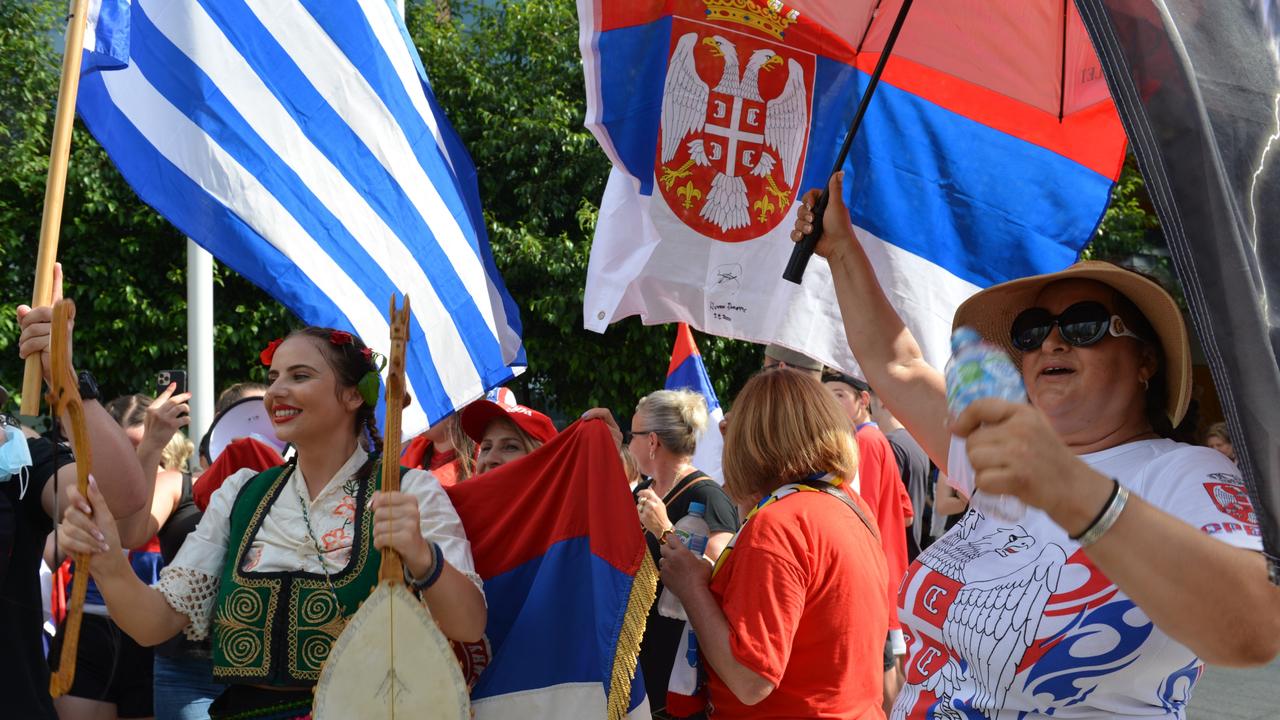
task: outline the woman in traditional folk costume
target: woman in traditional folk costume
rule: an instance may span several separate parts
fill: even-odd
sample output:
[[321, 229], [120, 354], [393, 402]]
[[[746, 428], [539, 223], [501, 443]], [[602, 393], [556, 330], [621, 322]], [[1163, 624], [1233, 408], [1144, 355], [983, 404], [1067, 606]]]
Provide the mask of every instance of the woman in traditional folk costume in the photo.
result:
[[210, 710], [213, 718], [301, 718], [310, 714], [313, 687], [333, 644], [349, 618], [377, 584], [381, 549], [394, 548], [404, 561], [406, 579], [418, 592], [447, 638], [462, 641], [478, 641], [486, 623], [485, 602], [464, 530], [446, 494], [431, 474], [417, 469], [403, 472], [400, 492], [380, 493], [381, 440], [373, 419], [377, 396], [377, 357], [357, 338], [345, 332], [309, 327], [271, 344], [261, 355], [271, 383], [264, 401], [278, 437], [295, 445], [297, 456], [284, 466], [257, 474], [248, 469], [231, 476], [213, 496], [202, 521], [154, 587], [137, 580], [119, 554], [119, 531], [96, 488], [69, 508], [61, 537], [69, 550], [98, 553], [91, 571], [118, 625], [143, 645], [155, 645], [183, 630], [193, 640], [212, 634], [215, 679], [231, 685]]

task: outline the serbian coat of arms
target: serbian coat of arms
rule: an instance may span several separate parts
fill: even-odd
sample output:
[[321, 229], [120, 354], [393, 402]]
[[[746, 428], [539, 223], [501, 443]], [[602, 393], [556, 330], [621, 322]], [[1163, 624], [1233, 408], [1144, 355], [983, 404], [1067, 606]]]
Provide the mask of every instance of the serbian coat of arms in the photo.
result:
[[798, 15], [775, 2], [761, 4], [758, 0], [707, 0], [705, 18], [673, 17], [671, 52], [665, 81], [655, 173], [658, 188], [667, 206], [684, 224], [706, 236], [729, 243], [758, 238], [779, 226], [796, 197], [796, 184], [802, 175], [811, 108], [816, 57], [782, 43], [787, 27], [796, 22]]

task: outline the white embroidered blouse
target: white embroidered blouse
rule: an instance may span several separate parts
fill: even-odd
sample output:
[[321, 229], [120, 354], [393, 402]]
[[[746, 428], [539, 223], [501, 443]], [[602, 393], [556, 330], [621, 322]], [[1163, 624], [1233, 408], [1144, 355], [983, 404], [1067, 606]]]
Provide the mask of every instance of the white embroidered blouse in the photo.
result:
[[[268, 511], [241, 568], [244, 573], [292, 571], [333, 574], [343, 569], [350, 559], [354, 537], [356, 474], [369, 456], [360, 446], [314, 500], [309, 500], [306, 482], [300, 467], [293, 470], [284, 489]], [[165, 597], [170, 606], [191, 620], [184, 633], [192, 641], [207, 638], [225, 557], [232, 540], [229, 536], [231, 508], [242, 487], [257, 472], [246, 468], [228, 477], [214, 494], [197, 528], [188, 536], [173, 562], [163, 569], [155, 586]], [[450, 499], [431, 472], [414, 469], [404, 474], [400, 491], [418, 498], [422, 534], [427, 540], [439, 544], [447, 562], [468, 577], [483, 591], [482, 581], [475, 572], [470, 545]], [[314, 540], [308, 530], [308, 516]]]

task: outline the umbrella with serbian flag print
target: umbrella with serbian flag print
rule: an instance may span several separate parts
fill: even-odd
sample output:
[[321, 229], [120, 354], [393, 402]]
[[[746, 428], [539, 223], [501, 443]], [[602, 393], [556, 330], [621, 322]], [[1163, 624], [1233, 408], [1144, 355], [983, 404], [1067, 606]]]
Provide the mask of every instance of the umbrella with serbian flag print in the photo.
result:
[[[600, 332], [620, 318], [639, 314], [646, 323], [682, 321], [710, 334], [782, 344], [852, 373], [857, 369], [843, 332], [826, 262], [815, 258], [801, 287], [782, 282], [796, 202], [807, 189], [823, 186], [902, 0], [767, 2], [763, 0], [578, 0], [588, 103], [587, 123], [614, 164], [601, 206], [584, 301], [585, 325]], [[1062, 0], [932, 0], [913, 5], [844, 167], [844, 199], [890, 299], [921, 342], [927, 360], [940, 367], [946, 357], [954, 307], [976, 290], [1017, 277], [1060, 269], [1074, 262], [1101, 218], [1124, 158], [1125, 138], [1094, 53], [1073, 4]]]

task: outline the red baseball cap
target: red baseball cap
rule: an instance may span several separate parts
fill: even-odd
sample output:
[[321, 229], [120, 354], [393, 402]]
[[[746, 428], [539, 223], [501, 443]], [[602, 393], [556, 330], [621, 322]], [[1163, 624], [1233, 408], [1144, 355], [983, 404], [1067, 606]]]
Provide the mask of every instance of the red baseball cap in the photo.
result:
[[480, 443], [489, 425], [494, 419], [501, 418], [508, 419], [524, 432], [540, 442], [545, 443], [552, 439], [558, 432], [550, 418], [544, 414], [522, 405], [509, 406], [482, 399], [470, 403], [461, 411], [460, 420], [463, 431], [476, 443]]

